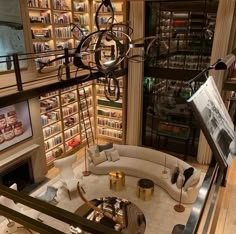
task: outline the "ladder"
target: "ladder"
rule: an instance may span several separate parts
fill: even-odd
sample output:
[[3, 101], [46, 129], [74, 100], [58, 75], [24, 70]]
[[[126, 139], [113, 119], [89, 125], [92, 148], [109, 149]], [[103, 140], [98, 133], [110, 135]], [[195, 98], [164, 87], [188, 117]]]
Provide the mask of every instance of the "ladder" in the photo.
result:
[[85, 135], [88, 148], [90, 145], [90, 143], [95, 144], [94, 136], [92, 126], [90, 117], [89, 106], [86, 94], [86, 91], [84, 87], [79, 87], [79, 93], [78, 98], [80, 110], [81, 126], [82, 124]]

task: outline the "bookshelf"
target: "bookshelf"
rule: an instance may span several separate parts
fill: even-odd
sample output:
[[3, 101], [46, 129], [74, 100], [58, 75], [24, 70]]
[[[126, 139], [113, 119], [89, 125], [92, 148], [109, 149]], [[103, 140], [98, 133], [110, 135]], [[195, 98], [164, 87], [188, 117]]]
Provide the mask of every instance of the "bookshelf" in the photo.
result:
[[124, 142], [124, 138], [125, 134], [124, 126], [125, 120], [124, 122], [125, 113], [124, 92], [124, 77], [118, 77], [120, 88], [121, 93], [120, 98], [119, 100], [114, 102], [110, 101], [105, 97], [104, 92], [104, 87], [105, 87], [103, 83], [99, 82], [96, 83], [96, 125], [97, 129], [96, 133], [98, 138], [102, 138], [120, 143]]
[[[94, 115], [94, 111], [93, 92], [93, 86], [92, 82], [87, 82], [82, 85], [75, 85], [68, 88], [61, 89], [54, 92], [46, 93], [39, 98], [40, 104], [41, 121], [42, 129], [44, 140], [46, 159], [48, 167], [52, 166], [55, 159], [59, 157], [64, 157], [74, 152], [86, 144], [86, 139], [84, 130], [84, 126], [81, 119], [81, 110], [80, 108], [84, 109], [85, 122], [88, 121], [88, 116], [86, 116], [86, 111], [84, 103], [85, 99], [81, 101], [81, 106], [79, 102], [78, 95], [81, 95], [81, 87], [84, 87], [89, 106], [89, 112], [92, 124], [93, 124]], [[94, 130], [94, 125], [92, 129]]]

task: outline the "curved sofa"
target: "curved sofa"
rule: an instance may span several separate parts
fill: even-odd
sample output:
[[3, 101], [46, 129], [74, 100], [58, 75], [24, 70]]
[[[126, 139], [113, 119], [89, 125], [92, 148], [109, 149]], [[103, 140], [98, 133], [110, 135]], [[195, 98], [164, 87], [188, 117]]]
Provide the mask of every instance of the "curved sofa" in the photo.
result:
[[[108, 173], [113, 170], [119, 170], [123, 172], [128, 175], [140, 178], [147, 178], [152, 180], [157, 185], [163, 188], [171, 197], [177, 201], [179, 201], [180, 195], [180, 190], [176, 184], [171, 184], [171, 173], [177, 164], [184, 170], [193, 166], [187, 163], [182, 160], [168, 154], [155, 150], [148, 148], [130, 145], [122, 145], [114, 144], [113, 147], [119, 152], [120, 159], [114, 162], [112, 161], [105, 161], [96, 165], [95, 165], [90, 157], [89, 161], [89, 169], [92, 173], [97, 174], [103, 175]], [[182, 190], [182, 203], [194, 203], [198, 195], [199, 190], [203, 180], [203, 176], [200, 176], [200, 178], [196, 185]], [[166, 169], [168, 173], [168, 178], [164, 177], [162, 173], [165, 163], [166, 159]], [[194, 172], [197, 171], [194, 167]], [[200, 175], [202, 172], [198, 171]]]

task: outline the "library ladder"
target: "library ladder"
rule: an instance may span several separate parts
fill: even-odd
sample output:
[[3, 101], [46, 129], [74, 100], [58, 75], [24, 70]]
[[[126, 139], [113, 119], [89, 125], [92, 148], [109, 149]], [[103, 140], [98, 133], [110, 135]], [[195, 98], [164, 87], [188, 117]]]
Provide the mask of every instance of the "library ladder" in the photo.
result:
[[86, 94], [86, 91], [84, 87], [80, 87], [79, 90], [79, 96], [78, 94], [79, 99], [80, 113], [81, 119], [81, 123], [83, 126], [85, 134], [87, 145], [89, 148], [90, 144], [90, 143], [95, 144], [94, 136], [92, 127], [90, 115], [88, 102]]

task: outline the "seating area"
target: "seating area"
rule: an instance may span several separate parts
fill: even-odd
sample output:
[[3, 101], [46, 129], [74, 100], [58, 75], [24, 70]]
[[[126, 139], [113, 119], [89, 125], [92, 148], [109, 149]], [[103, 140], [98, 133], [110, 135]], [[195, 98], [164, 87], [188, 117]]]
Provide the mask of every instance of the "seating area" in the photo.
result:
[[[187, 221], [195, 198], [204, 176], [204, 173], [187, 163], [173, 156], [149, 148], [127, 145], [106, 144], [102, 145], [95, 145], [89, 148], [87, 153], [89, 164], [89, 170], [93, 173], [89, 176], [83, 176], [84, 166], [84, 157], [77, 158], [77, 155], [72, 155], [68, 157], [56, 160], [54, 170], [58, 172], [57, 176], [35, 191], [30, 195], [71, 212], [75, 212], [84, 202], [77, 192], [76, 187], [78, 181], [83, 185], [84, 195], [88, 200], [109, 196], [113, 197], [118, 197], [127, 199], [138, 206], [143, 213], [146, 219], [146, 233], [151, 234], [156, 234], [157, 227], [160, 233], [171, 233], [175, 225], [180, 224], [184, 225]], [[182, 200], [185, 210], [183, 213], [179, 214], [174, 210], [174, 206], [179, 203], [180, 189], [177, 184], [178, 178], [183, 179], [184, 172], [192, 167], [195, 176], [200, 174], [199, 178], [193, 183], [186, 182], [183, 188], [183, 195]], [[154, 182], [154, 186], [148, 199], [137, 193], [140, 178], [145, 178]], [[117, 170], [122, 172], [126, 178], [122, 183], [123, 189], [111, 189], [109, 178], [109, 173]], [[40, 214], [40, 218], [44, 223], [54, 227], [68, 234], [69, 227], [48, 217], [44, 214]], [[163, 213], [167, 214], [171, 221], [166, 222], [163, 218]], [[111, 153], [108, 160], [107, 156], [107, 152]], [[176, 182], [172, 184], [172, 182], [175, 176]], [[180, 172], [176, 172], [177, 165]], [[167, 170], [167, 175], [162, 172]], [[92, 157], [92, 152], [95, 153]]]
[[[197, 197], [201, 185], [204, 178], [204, 174], [184, 161], [173, 156], [159, 151], [144, 147], [128, 145], [108, 144], [106, 145], [94, 145], [88, 149], [89, 163], [89, 169], [92, 173], [100, 175], [105, 175], [114, 170], [119, 170], [130, 176], [146, 178], [153, 180], [155, 184], [163, 188], [174, 200], [179, 201], [181, 183], [184, 179], [182, 197], [182, 202], [188, 204], [194, 203]], [[186, 175], [191, 169], [192, 167], [192, 175], [188, 176], [188, 180], [185, 179]], [[167, 172], [167, 177], [163, 172], [164, 168]]]

